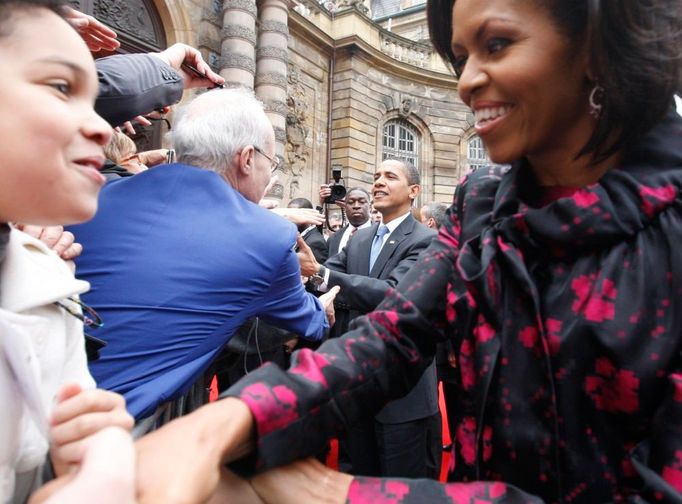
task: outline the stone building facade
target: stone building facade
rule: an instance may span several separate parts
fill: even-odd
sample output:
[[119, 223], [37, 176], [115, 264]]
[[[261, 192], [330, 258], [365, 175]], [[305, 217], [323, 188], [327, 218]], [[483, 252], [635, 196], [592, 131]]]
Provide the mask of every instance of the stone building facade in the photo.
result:
[[[423, 176], [421, 203], [434, 200], [450, 202], [458, 179], [469, 169], [487, 161], [479, 140], [472, 133], [472, 116], [456, 94], [456, 81], [429, 45], [423, 4], [416, 0], [367, 0], [258, 0], [80, 0], [72, 3], [83, 11], [94, 14], [119, 32], [125, 52], [159, 49], [180, 41], [200, 48], [208, 62], [227, 80], [228, 85], [251, 87], [264, 103], [276, 132], [277, 152], [282, 158], [279, 181], [269, 196], [285, 204], [294, 197], [308, 197], [315, 203], [318, 185], [330, 180], [332, 165], [341, 165], [344, 184], [371, 187], [373, 169], [384, 157], [401, 157], [414, 162]], [[143, 142], [160, 142], [159, 125], [155, 131], [144, 132]], [[383, 15], [371, 18], [371, 7]]]

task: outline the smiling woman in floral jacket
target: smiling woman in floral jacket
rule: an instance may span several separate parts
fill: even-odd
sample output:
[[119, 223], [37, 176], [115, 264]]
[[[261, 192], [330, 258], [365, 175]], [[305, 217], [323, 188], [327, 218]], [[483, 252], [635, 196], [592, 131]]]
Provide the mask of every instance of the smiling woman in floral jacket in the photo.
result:
[[[460, 375], [453, 462], [447, 486], [432, 481], [386, 480], [346, 476], [307, 462], [266, 473], [251, 482], [263, 499], [273, 502], [425, 503], [450, 502], [682, 502], [682, 265], [676, 250], [682, 240], [682, 120], [672, 111], [673, 93], [681, 87], [681, 0], [633, 0], [629, 2], [543, 0], [430, 0], [428, 7], [432, 38], [439, 53], [451, 62], [459, 78], [458, 95], [474, 111], [476, 130], [496, 163], [511, 163], [510, 169], [479, 169], [460, 185], [447, 223], [414, 268], [374, 312], [356, 322], [353, 331], [313, 352], [299, 351], [287, 372], [270, 365], [249, 375], [228, 392], [229, 397], [165, 428], [140, 444], [141, 485], [161, 494], [190, 495], [200, 487], [207, 496], [217, 484], [217, 472], [205, 470], [253, 451], [252, 458], [240, 460], [240, 469], [263, 471], [315, 453], [329, 437], [408, 390], [431, 360], [437, 342], [449, 337], [455, 347]], [[201, 452], [202, 466], [193, 472], [166, 451], [171, 445], [188, 461]], [[182, 450], [173, 439], [183, 439]]]

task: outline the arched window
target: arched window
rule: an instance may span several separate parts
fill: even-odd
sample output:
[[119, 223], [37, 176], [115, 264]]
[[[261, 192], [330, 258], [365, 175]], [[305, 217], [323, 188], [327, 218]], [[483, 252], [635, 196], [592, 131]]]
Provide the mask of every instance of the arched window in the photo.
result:
[[389, 158], [399, 159], [412, 163], [415, 167], [420, 168], [419, 162], [420, 140], [419, 134], [415, 127], [405, 120], [396, 119], [390, 121], [385, 124], [383, 129], [382, 150], [382, 160]]
[[479, 168], [493, 166], [494, 164], [488, 157], [486, 150], [480, 137], [475, 135], [470, 137], [467, 143], [467, 164], [466, 173], [472, 172]]

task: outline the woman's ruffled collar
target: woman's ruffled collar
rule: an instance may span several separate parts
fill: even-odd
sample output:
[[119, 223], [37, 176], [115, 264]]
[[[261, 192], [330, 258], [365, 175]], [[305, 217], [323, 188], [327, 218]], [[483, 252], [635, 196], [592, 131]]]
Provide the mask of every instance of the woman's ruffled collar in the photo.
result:
[[609, 171], [596, 183], [578, 190], [569, 197], [559, 199], [541, 208], [534, 208], [527, 204], [541, 189], [535, 181], [526, 162], [517, 162], [501, 180], [492, 210], [492, 224], [503, 240], [524, 250], [540, 249], [555, 255], [572, 254], [589, 249], [597, 249], [634, 236], [645, 228], [663, 212], [682, 201], [682, 119], [674, 112], [669, 115], [633, 149], [625, 153], [621, 165]]

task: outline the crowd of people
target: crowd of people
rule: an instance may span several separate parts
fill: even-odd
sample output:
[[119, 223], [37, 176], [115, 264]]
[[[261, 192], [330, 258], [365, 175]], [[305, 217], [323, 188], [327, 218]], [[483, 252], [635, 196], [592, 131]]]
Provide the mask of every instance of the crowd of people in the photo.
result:
[[[0, 357], [0, 501], [11, 503], [375, 503], [682, 502], [682, 266], [674, 251], [682, 236], [682, 119], [674, 110], [674, 96], [682, 90], [682, 1], [638, 0], [627, 2], [540, 0], [428, 0], [430, 40], [457, 76], [459, 97], [472, 111], [476, 130], [496, 165], [471, 172], [459, 185], [451, 207], [433, 201], [418, 208], [421, 172], [407, 161], [388, 158], [375, 167], [373, 185], [347, 189], [341, 221], [327, 219], [305, 198], [294, 199], [284, 208], [269, 208], [263, 199], [279, 166], [274, 129], [251, 90], [227, 89], [196, 49], [178, 43], [161, 52], [93, 58], [91, 53], [118, 48], [115, 32], [59, 0], [6, 0], [0, 4], [0, 111], [7, 120], [0, 122]], [[190, 87], [206, 90], [175, 111], [170, 150], [139, 152], [124, 132], [168, 112]], [[442, 380], [452, 441], [448, 483], [439, 483], [442, 443], [437, 383]], [[330, 438], [339, 438], [339, 472], [322, 464]], [[207, 384], [218, 374], [222, 397], [209, 403]], [[325, 184], [319, 190], [321, 204], [331, 195]]]

